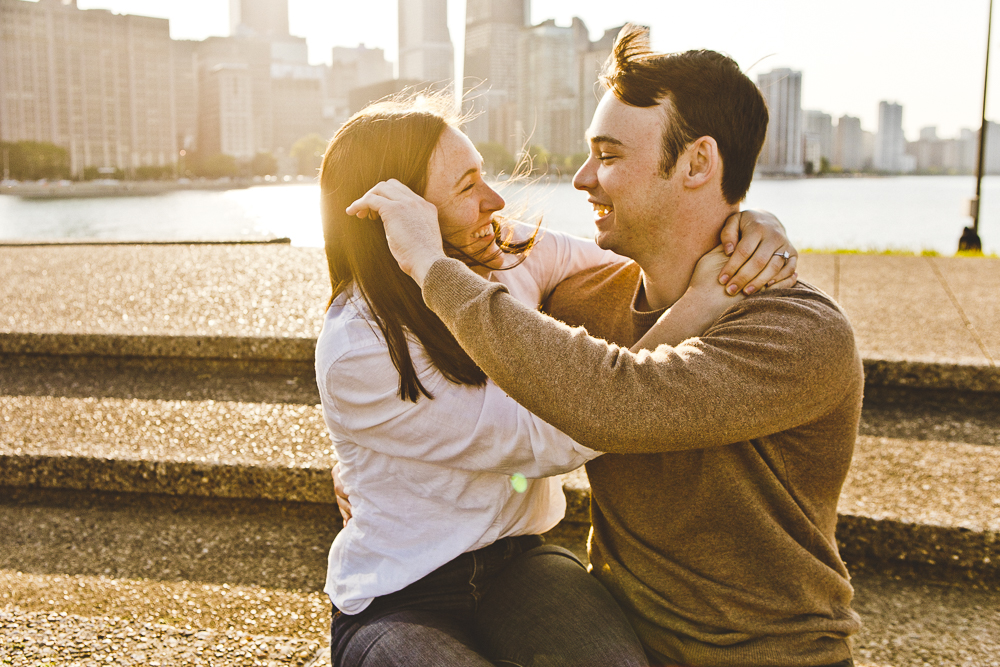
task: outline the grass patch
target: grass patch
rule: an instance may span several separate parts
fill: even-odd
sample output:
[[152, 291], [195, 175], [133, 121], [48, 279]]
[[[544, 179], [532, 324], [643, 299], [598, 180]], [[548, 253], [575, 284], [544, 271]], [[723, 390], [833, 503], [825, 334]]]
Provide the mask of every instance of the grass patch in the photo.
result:
[[1000, 257], [995, 253], [986, 254], [981, 251], [958, 251], [952, 255], [947, 255], [931, 249], [925, 249], [918, 252], [899, 249], [883, 249], [879, 250], [867, 249], [832, 248], [807, 248], [800, 250], [800, 254], [827, 254], [850, 255], [885, 256], [913, 256], [936, 257], [975, 257], [996, 259]]

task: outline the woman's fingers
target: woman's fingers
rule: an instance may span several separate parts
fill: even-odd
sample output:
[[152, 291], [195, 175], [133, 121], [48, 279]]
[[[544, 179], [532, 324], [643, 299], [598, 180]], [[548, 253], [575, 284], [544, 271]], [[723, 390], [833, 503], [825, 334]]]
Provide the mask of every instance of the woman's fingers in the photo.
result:
[[331, 474], [333, 481], [336, 501], [345, 525], [349, 522], [352, 517], [352, 508], [346, 491], [339, 476], [339, 462], [336, 462], [331, 470]]
[[787, 238], [784, 228], [776, 217], [765, 211], [746, 211], [733, 214], [726, 220], [720, 239], [730, 255], [729, 260], [720, 273], [719, 282], [727, 286], [726, 291], [731, 295], [740, 291], [751, 294], [786, 281], [795, 273], [797, 252]]
[[[788, 250], [789, 257], [777, 274], [768, 281], [768, 287], [790, 287], [791, 285], [780, 284], [794, 276], [797, 281], [797, 256], [793, 247]], [[791, 284], [794, 284], [794, 280]]]
[[360, 218], [368, 217], [375, 219], [383, 207], [398, 203], [404, 203], [408, 201], [423, 200], [404, 184], [395, 179], [390, 179], [376, 184], [360, 198], [354, 201], [346, 210], [347, 215], [355, 215]]

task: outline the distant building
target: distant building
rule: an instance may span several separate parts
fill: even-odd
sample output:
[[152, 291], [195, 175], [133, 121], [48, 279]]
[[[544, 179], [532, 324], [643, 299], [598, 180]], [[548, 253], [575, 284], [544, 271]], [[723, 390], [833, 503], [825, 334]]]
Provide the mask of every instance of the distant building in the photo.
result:
[[463, 91], [467, 110], [477, 114], [466, 126], [466, 131], [474, 143], [494, 142], [503, 145], [511, 154], [521, 150], [520, 138], [525, 134], [524, 122], [518, 123], [517, 99], [519, 84], [520, 32], [530, 22], [530, 0], [467, 0]]
[[[274, 136], [275, 118], [271, 68], [272, 62], [271, 43], [269, 39], [252, 36], [237, 37], [210, 37], [200, 43], [197, 50], [199, 69], [199, 126], [198, 151], [207, 155], [213, 155], [215, 148], [226, 145], [221, 134], [225, 125], [221, 120], [218, 125], [212, 117], [202, 118], [217, 103], [206, 98], [210, 90], [217, 90], [217, 84], [208, 81], [217, 77], [219, 72], [242, 68], [249, 82], [248, 96], [241, 96], [220, 107], [242, 123], [244, 118], [250, 117], [252, 126], [252, 149], [239, 143], [242, 156], [271, 151], [274, 146]], [[247, 104], [247, 109], [237, 109], [236, 104]], [[240, 157], [233, 153], [220, 149], [224, 153]]]
[[[332, 63], [326, 70], [326, 77], [324, 83], [324, 104], [323, 115], [325, 120], [334, 127], [339, 127], [351, 114], [352, 105], [350, 98], [352, 91], [369, 87], [393, 79], [393, 65], [385, 59], [383, 49], [366, 47], [361, 44], [356, 47], [333, 47], [332, 52]], [[364, 104], [374, 100], [369, 98]]]
[[804, 170], [803, 143], [803, 122], [801, 104], [801, 73], [785, 68], [781, 68], [759, 75], [758, 84], [766, 100], [770, 116], [765, 141], [757, 166], [758, 171], [765, 174], [784, 174], [793, 175], [802, 174]]
[[199, 149], [209, 156], [220, 154], [230, 155], [238, 159], [251, 159], [258, 149], [255, 139], [253, 104], [252, 78], [248, 65], [241, 64], [217, 64], [204, 70], [200, 80]]
[[864, 141], [860, 118], [844, 115], [838, 119], [835, 142], [833, 164], [845, 171], [859, 171], [865, 166], [864, 153]]
[[590, 42], [587, 51], [580, 54], [579, 70], [581, 97], [580, 110], [584, 132], [588, 128], [601, 98], [606, 89], [599, 84], [599, 75], [612, 51], [616, 37], [624, 26], [619, 26], [614, 28], [606, 29], [602, 37], [596, 41]]
[[957, 138], [945, 141], [943, 152], [943, 164], [945, 169], [950, 172], [969, 174], [975, 173], [977, 168], [978, 150], [978, 132], [963, 127]]
[[172, 40], [171, 44], [175, 103], [177, 148], [186, 152], [194, 150], [197, 146], [198, 128], [198, 65], [197, 50], [200, 42], [188, 40]]
[[804, 115], [804, 135], [807, 146], [814, 145], [811, 155], [808, 150], [804, 156], [806, 163], [812, 162], [814, 172], [819, 170], [823, 159], [832, 165], [834, 154], [834, 134], [832, 118], [829, 114], [816, 110], [805, 110]]
[[166, 166], [176, 163], [178, 144], [169, 24], [165, 19], [113, 14], [106, 10], [78, 10], [75, 0], [43, 0], [34, 3], [21, 0], [0, 0], [0, 142], [32, 141], [49, 142], [68, 149], [72, 174], [80, 175], [85, 167], [116, 168], [127, 172], [141, 166]]
[[399, 64], [398, 78], [415, 80], [436, 84], [440, 89], [454, 84], [454, 50], [447, 24], [447, 0], [398, 0], [398, 32]]
[[945, 166], [945, 152], [946, 142], [937, 136], [937, 128], [932, 126], [920, 129], [918, 141], [906, 142], [906, 153], [915, 160], [915, 171], [922, 173], [943, 173], [948, 171]]
[[288, 9], [288, 0], [230, 0], [230, 34], [236, 36], [285, 37], [289, 35]]
[[411, 92], [419, 88], [422, 82], [416, 80], [396, 79], [392, 79], [369, 85], [352, 89], [349, 94], [350, 114], [356, 113], [372, 102], [407, 91]]
[[862, 130], [862, 170], [868, 170], [873, 168], [876, 136], [875, 133], [866, 130]]
[[272, 64], [272, 86], [274, 127], [272, 135], [272, 153], [288, 153], [297, 140], [312, 134], [329, 134], [323, 122], [323, 102], [322, 89], [324, 68], [311, 66], [284, 66]]
[[896, 172], [907, 171], [905, 161], [905, 139], [902, 127], [902, 119], [903, 107], [897, 103], [882, 101], [879, 105], [879, 113], [878, 130], [875, 138], [873, 166], [877, 171]]
[[590, 43], [587, 28], [579, 18], [574, 18], [571, 27], [558, 27], [552, 19], [535, 26], [523, 29], [521, 33], [521, 59], [519, 63], [518, 117], [522, 123], [525, 134], [519, 142], [545, 147], [550, 153], [565, 155], [581, 152], [585, 148], [583, 119], [580, 110], [582, 83], [579, 75], [581, 56], [589, 51]]

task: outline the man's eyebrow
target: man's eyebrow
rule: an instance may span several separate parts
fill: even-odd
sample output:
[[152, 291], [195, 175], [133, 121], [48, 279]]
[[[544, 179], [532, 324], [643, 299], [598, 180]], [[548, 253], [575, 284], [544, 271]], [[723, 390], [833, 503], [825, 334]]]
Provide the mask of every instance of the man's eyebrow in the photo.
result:
[[623, 142], [613, 137], [605, 135], [599, 135], [590, 138], [590, 143], [593, 144], [602, 144], [600, 143], [622, 146], [624, 145]]

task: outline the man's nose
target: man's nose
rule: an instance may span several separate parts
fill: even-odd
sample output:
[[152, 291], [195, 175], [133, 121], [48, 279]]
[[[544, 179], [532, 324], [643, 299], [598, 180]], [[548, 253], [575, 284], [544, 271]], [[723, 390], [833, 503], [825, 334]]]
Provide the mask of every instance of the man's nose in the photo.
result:
[[597, 161], [593, 156], [590, 155], [574, 176], [573, 181], [573, 186], [579, 190], [589, 190], [596, 186], [596, 173]]

